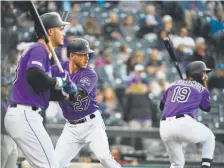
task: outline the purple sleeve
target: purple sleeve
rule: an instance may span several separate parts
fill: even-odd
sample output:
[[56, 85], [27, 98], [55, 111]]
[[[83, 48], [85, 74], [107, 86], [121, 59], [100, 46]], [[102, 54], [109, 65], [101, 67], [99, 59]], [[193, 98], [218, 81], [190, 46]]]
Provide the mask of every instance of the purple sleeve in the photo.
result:
[[97, 74], [89, 72], [89, 73], [82, 75], [84, 76], [80, 78], [76, 84], [78, 88], [81, 88], [84, 89], [89, 95], [93, 89], [93, 88], [97, 86]]
[[46, 58], [48, 55], [46, 51], [43, 47], [36, 47], [34, 48], [33, 48], [29, 55], [29, 59], [30, 58], [27, 65], [27, 69], [32, 68], [36, 68], [40, 69], [45, 72], [46, 70], [47, 63], [45, 62], [47, 62]]
[[207, 109], [208, 108], [211, 106], [211, 102], [209, 92], [206, 88], [202, 93], [202, 97], [200, 105], [203, 109]]

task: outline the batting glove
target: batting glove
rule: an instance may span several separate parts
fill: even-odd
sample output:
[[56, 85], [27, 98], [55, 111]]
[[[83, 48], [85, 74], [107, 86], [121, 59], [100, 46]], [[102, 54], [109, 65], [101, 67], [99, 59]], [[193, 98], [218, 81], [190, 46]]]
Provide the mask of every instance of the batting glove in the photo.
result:
[[66, 100], [69, 100], [71, 95], [75, 94], [77, 91], [78, 90], [76, 85], [74, 85], [76, 84], [71, 81], [70, 83], [61, 89], [61, 93], [64, 95]]
[[56, 77], [56, 83], [55, 88], [59, 90], [60, 90], [68, 85], [69, 82], [70, 84], [70, 80], [69, 75], [67, 71], [63, 72], [65, 73], [58, 75], [63, 77]]
[[70, 80], [70, 82], [64, 87], [63, 88], [64, 91], [69, 94], [77, 92], [78, 89], [77, 88], [76, 84]]

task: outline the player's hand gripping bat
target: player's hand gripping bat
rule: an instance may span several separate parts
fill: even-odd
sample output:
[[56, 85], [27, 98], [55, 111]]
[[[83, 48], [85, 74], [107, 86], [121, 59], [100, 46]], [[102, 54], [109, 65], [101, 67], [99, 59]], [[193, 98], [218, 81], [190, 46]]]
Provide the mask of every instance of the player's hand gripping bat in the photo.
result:
[[182, 74], [179, 67], [175, 54], [172, 46], [170, 41], [168, 37], [167, 37], [163, 39], [164, 43], [169, 54], [171, 58], [174, 63], [178, 73], [181, 79], [183, 79]]

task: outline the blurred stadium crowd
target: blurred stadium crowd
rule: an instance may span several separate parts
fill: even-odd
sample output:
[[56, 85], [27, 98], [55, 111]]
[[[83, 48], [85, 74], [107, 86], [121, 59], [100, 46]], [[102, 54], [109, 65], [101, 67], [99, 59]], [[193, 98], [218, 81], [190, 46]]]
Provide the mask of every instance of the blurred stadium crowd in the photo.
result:
[[[68, 20], [72, 23], [65, 28], [66, 37], [65, 41], [65, 45], [56, 49], [57, 54], [61, 61], [67, 60], [67, 55], [66, 46], [69, 41], [77, 37], [82, 37], [89, 41], [92, 47], [96, 52], [90, 57], [90, 66], [94, 68], [98, 74], [99, 80], [97, 99], [100, 109], [105, 120], [106, 125], [115, 126], [128, 126], [131, 128], [139, 128], [158, 127], [161, 112], [157, 109], [162, 94], [169, 85], [171, 83], [179, 78], [175, 68], [166, 50], [162, 39], [166, 37], [170, 38], [183, 74], [185, 74], [185, 68], [188, 63], [192, 61], [199, 60], [204, 61], [208, 67], [213, 69], [212, 73], [209, 77], [208, 84], [211, 94], [213, 104], [211, 113], [207, 114], [199, 112], [198, 120], [203, 122], [211, 128], [224, 128], [224, 46], [224, 3], [220, 1], [158, 1], [154, 2], [144, 1], [114, 1], [112, 2], [99, 0], [95, 2], [75, 1], [52, 1], [51, 0], [34, 2], [40, 14], [55, 10], [61, 14], [65, 10], [71, 11]], [[32, 18], [25, 9], [24, 3], [20, 1], [3, 1], [1, 4], [1, 35], [2, 39], [1, 74], [8, 85], [11, 85], [15, 77], [17, 64], [21, 55], [28, 46], [36, 41]], [[57, 106], [52, 102], [50, 107], [46, 113], [48, 123], [64, 123], [63, 117]], [[2, 100], [8, 97], [2, 94]]]

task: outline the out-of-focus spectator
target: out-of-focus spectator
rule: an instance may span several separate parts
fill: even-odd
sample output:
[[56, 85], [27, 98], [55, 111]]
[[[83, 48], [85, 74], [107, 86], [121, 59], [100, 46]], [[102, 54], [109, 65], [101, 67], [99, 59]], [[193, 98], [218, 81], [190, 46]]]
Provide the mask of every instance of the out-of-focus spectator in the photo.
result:
[[122, 46], [121, 44], [118, 50], [118, 53], [117, 53], [115, 58], [117, 62], [119, 62], [123, 64], [125, 64], [130, 57], [130, 53], [129, 55], [127, 48], [128, 50], [128, 46], [126, 44], [122, 44]]
[[80, 11], [80, 7], [78, 3], [75, 3], [75, 1], [73, 1], [72, 9], [72, 13], [75, 14], [76, 14]]
[[89, 152], [85, 152], [84, 154], [84, 151], [82, 155], [81, 153], [80, 160], [79, 158], [80, 162], [85, 163], [92, 163], [92, 161], [91, 154]]
[[213, 91], [216, 91], [216, 89], [224, 88], [224, 64], [218, 64], [216, 68], [216, 74], [212, 76], [208, 79], [208, 88]]
[[201, 12], [203, 12], [205, 8], [205, 2], [203, 1], [180, 1], [179, 3], [182, 8], [183, 8], [185, 15], [185, 22], [188, 29], [191, 29], [192, 27], [192, 18], [195, 14], [196, 16], [196, 13], [200, 11]]
[[4, 168], [11, 168], [16, 167], [16, 165], [18, 157], [17, 145], [16, 144], [10, 136], [9, 137], [5, 129], [4, 122], [5, 115], [8, 107], [8, 87], [10, 83], [5, 77], [1, 77], [1, 167]]
[[151, 118], [152, 112], [152, 104], [150, 99], [149, 98], [147, 89], [147, 85], [142, 82], [140, 78], [134, 78], [137, 80], [133, 81], [132, 81], [131, 85], [127, 88], [126, 93], [126, 100], [124, 112], [124, 120], [129, 123], [128, 124], [131, 128], [136, 129], [146, 128], [151, 126], [152, 124]]
[[123, 11], [128, 13], [134, 11], [132, 10], [136, 10], [136, 12], [141, 10], [141, 2], [139, 1], [128, 1], [130, 2], [124, 1], [120, 1], [118, 5], [118, 8]]
[[215, 9], [215, 16], [211, 18], [210, 22], [210, 26], [211, 32], [213, 37], [215, 37], [217, 33], [222, 31], [223, 33], [224, 27], [224, 15], [222, 6], [217, 6]]
[[83, 27], [78, 21], [76, 17], [76, 16], [73, 15], [71, 18], [70, 25], [66, 26], [64, 30], [66, 34], [68, 33], [72, 34], [76, 36], [80, 36], [84, 35], [84, 31]]
[[118, 147], [115, 147], [111, 149], [111, 151], [112, 155], [117, 162], [121, 165], [126, 165], [130, 164], [126, 161], [121, 159], [120, 151]]
[[84, 28], [85, 33], [93, 36], [97, 36], [100, 35], [101, 31], [100, 33], [100, 28], [99, 26], [94, 19], [94, 15], [92, 14], [90, 14], [88, 18], [87, 19], [87, 20], [84, 24], [83, 28]]
[[80, 162], [87, 163], [92, 163], [92, 158], [89, 156], [82, 156], [82, 161]]
[[148, 75], [153, 76], [159, 71], [163, 71], [164, 72], [166, 71], [166, 67], [163, 65], [161, 60], [159, 60], [159, 51], [157, 49], [153, 49], [151, 53], [149, 62], [147, 64], [147, 71]]
[[104, 38], [104, 40], [119, 40], [121, 37], [121, 32], [119, 24], [119, 19], [116, 13], [112, 12], [110, 12], [109, 15], [109, 23], [105, 24], [103, 27], [103, 33], [102, 31]]
[[149, 92], [153, 94], [153, 96], [158, 97], [162, 95], [169, 86], [171, 84], [166, 81], [165, 73], [160, 71], [158, 72], [157, 72], [156, 76], [156, 80], [151, 83], [148, 88]]
[[7, 58], [6, 56], [6, 59], [3, 61], [2, 68], [4, 71], [3, 73], [8, 79], [9, 80], [12, 82], [14, 80], [16, 73], [17, 65], [19, 60], [17, 59], [19, 58], [18, 55], [18, 51], [16, 49], [12, 49], [9, 54]]
[[171, 38], [174, 48], [177, 49], [180, 45], [184, 47], [183, 49], [184, 53], [194, 54], [193, 53], [193, 51], [195, 47], [195, 42], [193, 38], [189, 36], [188, 35], [188, 31], [185, 27], [181, 27], [183, 28], [180, 28], [180, 31], [179, 36], [178, 36]]
[[154, 5], [148, 5], [146, 8], [146, 18], [145, 22], [148, 27], [152, 27], [150, 26], [154, 27], [155, 25], [155, 27], [159, 25], [160, 20], [159, 19], [156, 15], [156, 9]]
[[130, 76], [130, 80], [128, 80], [128, 82], [127, 86], [129, 87], [134, 83], [138, 82], [139, 80], [143, 83], [147, 85], [148, 83], [146, 79], [146, 75], [147, 76], [144, 70], [144, 66], [142, 64], [139, 64], [135, 65], [134, 69], [134, 73], [133, 71], [129, 76]]
[[222, 5], [220, 1], [206, 1], [206, 8], [204, 12], [206, 14], [204, 15], [213, 16], [215, 15], [215, 9], [218, 5], [219, 6], [221, 7]]
[[128, 74], [134, 70], [134, 66], [137, 64], [144, 64], [144, 54], [142, 50], [137, 50], [133, 53], [135, 54], [129, 58], [126, 63], [127, 65], [127, 72]]
[[15, 14], [13, 12], [14, 6], [12, 2], [6, 1], [2, 1], [1, 4], [1, 26], [5, 28], [9, 28], [13, 26], [17, 21]]
[[138, 166], [139, 164], [138, 160], [137, 159], [133, 159], [130, 164], [130, 165], [134, 166]]
[[104, 111], [102, 113], [103, 116], [106, 116], [106, 118], [112, 117], [116, 117], [115, 116], [117, 113], [120, 114], [122, 113], [122, 110], [120, 105], [118, 101], [117, 100], [116, 95], [113, 89], [111, 88], [105, 88], [103, 91], [103, 102], [105, 106]]
[[99, 88], [103, 89], [104, 88], [108, 87], [115, 88], [124, 86], [126, 82], [127, 78], [126, 68], [125, 64], [112, 64], [112, 59], [110, 53], [111, 52], [104, 52], [103, 63], [103, 64], [95, 69], [98, 75], [99, 84]]
[[139, 38], [141, 38], [145, 36], [146, 34], [150, 33], [154, 33], [158, 32], [158, 28], [160, 24], [160, 20], [159, 17], [156, 16], [156, 9], [154, 5], [151, 4], [146, 6], [146, 16], [144, 22], [143, 20], [143, 24], [140, 25], [140, 27], [139, 31], [138, 31], [136, 36]]
[[96, 98], [97, 103], [99, 107], [99, 109], [101, 113], [104, 113], [105, 109], [105, 105], [103, 101], [104, 100], [104, 96], [102, 92], [100, 92], [102, 91], [98, 89], [97, 91]]
[[198, 37], [196, 40], [196, 49], [193, 55], [193, 61], [203, 61], [207, 66], [209, 68], [213, 69], [215, 66], [215, 59], [210, 55], [209, 54], [207, 50], [206, 49], [205, 39], [201, 37]]
[[125, 18], [124, 22], [121, 26], [121, 31], [123, 38], [124, 38], [129, 41], [131, 41], [135, 36], [136, 29], [135, 31], [133, 23], [133, 17], [131, 15], [127, 15]]
[[173, 22], [173, 18], [169, 15], [164, 15], [162, 19], [163, 25], [163, 30], [169, 35], [167, 36], [171, 36], [175, 34], [176, 34], [177, 30], [176, 32], [176, 29], [173, 24], [175, 24]]
[[53, 12], [58, 10], [57, 7], [57, 5], [55, 1], [49, 1], [48, 6], [48, 12]]

